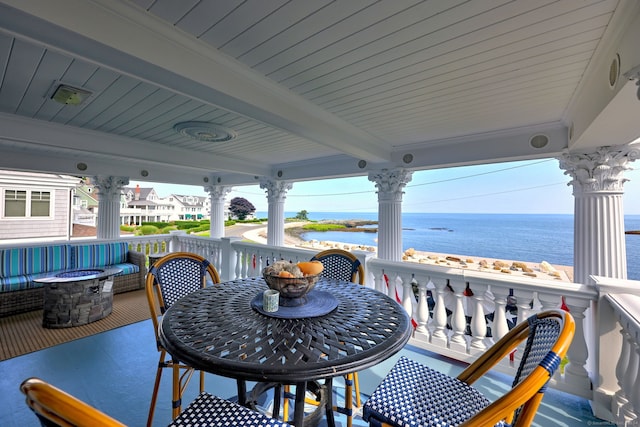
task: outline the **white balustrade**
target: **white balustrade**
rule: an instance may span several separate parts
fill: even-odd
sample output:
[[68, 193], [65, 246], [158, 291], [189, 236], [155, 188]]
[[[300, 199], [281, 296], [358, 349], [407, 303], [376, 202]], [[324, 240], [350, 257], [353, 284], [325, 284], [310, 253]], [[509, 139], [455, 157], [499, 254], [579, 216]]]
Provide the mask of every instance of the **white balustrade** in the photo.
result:
[[594, 388], [594, 411], [596, 416], [603, 417], [610, 411], [614, 422], [619, 426], [628, 427], [640, 425], [640, 355], [640, 281], [614, 279], [594, 276], [593, 279], [600, 292], [598, 328], [596, 332], [596, 340], [599, 344], [598, 352], [599, 381]]
[[[576, 336], [567, 356], [568, 366], [575, 367], [565, 374], [558, 372], [549, 383], [556, 388], [589, 398], [591, 394], [591, 381], [587, 373], [587, 361], [588, 355], [584, 325], [587, 309], [597, 298], [597, 292], [593, 286], [486, 271], [456, 268], [445, 266], [389, 261], [372, 258], [367, 261], [367, 269], [376, 279], [384, 275], [389, 278], [388, 295], [397, 299], [414, 319], [416, 326], [412, 343], [423, 348], [469, 363], [480, 355], [498, 339], [508, 332], [511, 313], [506, 310], [509, 298], [515, 299], [519, 317], [512, 324], [525, 320], [529, 316], [545, 309], [561, 307], [564, 297], [577, 323]], [[506, 359], [496, 368], [513, 376], [519, 356], [516, 351], [515, 362]]]

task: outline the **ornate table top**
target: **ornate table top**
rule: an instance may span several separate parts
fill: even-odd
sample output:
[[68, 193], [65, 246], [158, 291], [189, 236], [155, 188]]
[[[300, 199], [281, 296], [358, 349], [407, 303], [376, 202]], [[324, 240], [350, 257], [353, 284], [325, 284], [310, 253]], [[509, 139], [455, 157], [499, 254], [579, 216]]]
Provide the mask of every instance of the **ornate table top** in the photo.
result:
[[379, 363], [399, 351], [409, 339], [412, 331], [410, 319], [403, 308], [392, 299], [381, 293], [357, 284], [323, 279], [316, 285], [316, 289], [331, 292], [339, 301], [337, 309], [324, 316], [299, 319], [280, 319], [261, 314], [251, 307], [251, 299], [268, 288], [263, 279], [258, 277], [236, 280], [210, 286], [180, 299], [165, 313], [159, 331], [161, 343], [173, 356], [197, 369], [225, 376], [252, 381], [297, 382], [333, 377], [363, 369]]

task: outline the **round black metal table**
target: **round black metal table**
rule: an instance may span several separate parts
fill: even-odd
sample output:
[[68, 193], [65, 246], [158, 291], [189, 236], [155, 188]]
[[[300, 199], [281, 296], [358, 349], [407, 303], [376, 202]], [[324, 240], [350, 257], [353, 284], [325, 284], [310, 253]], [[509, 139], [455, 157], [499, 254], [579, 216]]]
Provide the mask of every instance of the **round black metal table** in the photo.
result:
[[[321, 279], [316, 286], [317, 290], [329, 292], [338, 299], [337, 308], [325, 315], [315, 317], [288, 319], [269, 316], [261, 313], [250, 305], [253, 298], [268, 288], [264, 280], [257, 277], [236, 280], [213, 285], [188, 295], [177, 301], [165, 314], [159, 328], [160, 343], [176, 358], [199, 370], [242, 380], [296, 385], [295, 425], [302, 426], [304, 391], [308, 382], [324, 379], [329, 390], [332, 378], [373, 366], [398, 352], [410, 338], [412, 331], [411, 322], [406, 312], [396, 301], [377, 291], [353, 283]], [[327, 416], [329, 424], [333, 424], [330, 393], [328, 393]]]

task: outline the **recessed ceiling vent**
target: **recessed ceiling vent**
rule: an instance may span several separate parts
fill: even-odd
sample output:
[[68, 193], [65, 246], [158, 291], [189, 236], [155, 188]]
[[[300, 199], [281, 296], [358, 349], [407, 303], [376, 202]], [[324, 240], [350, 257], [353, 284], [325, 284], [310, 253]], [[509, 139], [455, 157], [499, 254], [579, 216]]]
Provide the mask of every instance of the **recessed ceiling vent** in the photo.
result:
[[223, 142], [235, 139], [237, 135], [233, 130], [213, 123], [192, 121], [193, 122], [182, 122], [177, 124], [173, 127], [176, 132], [180, 134], [196, 140], [210, 142]]
[[55, 89], [51, 97], [55, 101], [62, 104], [67, 105], [71, 105], [75, 106], [80, 105], [86, 101], [93, 93], [85, 89], [75, 87], [63, 84], [59, 84]]

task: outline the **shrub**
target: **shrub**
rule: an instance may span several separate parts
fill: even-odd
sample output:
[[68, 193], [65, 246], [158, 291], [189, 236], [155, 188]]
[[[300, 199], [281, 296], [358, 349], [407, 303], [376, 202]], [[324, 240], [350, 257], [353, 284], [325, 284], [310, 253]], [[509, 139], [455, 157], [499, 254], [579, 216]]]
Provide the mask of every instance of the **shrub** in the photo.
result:
[[144, 225], [138, 228], [138, 232], [142, 235], [148, 235], [159, 234], [159, 230], [158, 227], [151, 225]]
[[170, 230], [171, 231], [179, 229], [174, 225], [170, 225], [165, 227], [164, 227], [159, 230], [159, 234], [169, 234]]
[[204, 224], [197, 227], [190, 228], [185, 231], [188, 233], [188, 234], [201, 232], [204, 231], [209, 231], [210, 229], [210, 224]]
[[304, 230], [315, 231], [330, 231], [347, 228], [345, 225], [341, 224], [327, 224], [323, 223], [321, 224], [314, 223], [310, 224], [306, 224], [302, 227]]
[[171, 225], [171, 223], [163, 222], [143, 222], [142, 221], [141, 226], [149, 225], [154, 226], [160, 229], [161, 229], [169, 225]]
[[198, 221], [176, 221], [175, 224], [179, 230], [185, 230], [198, 227], [200, 226], [200, 222]]
[[254, 219], [248, 219], [241, 220], [239, 219], [235, 221], [238, 223], [261, 223], [267, 220], [265, 219], [260, 219], [256, 218]]

